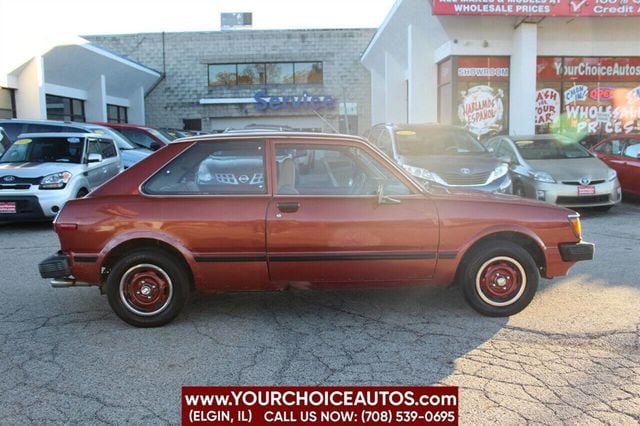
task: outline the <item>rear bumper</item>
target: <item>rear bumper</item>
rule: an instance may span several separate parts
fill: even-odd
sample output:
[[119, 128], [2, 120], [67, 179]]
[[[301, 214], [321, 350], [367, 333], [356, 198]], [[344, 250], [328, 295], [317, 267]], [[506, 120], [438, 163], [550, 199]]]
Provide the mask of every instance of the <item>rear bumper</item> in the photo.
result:
[[583, 242], [575, 243], [560, 244], [559, 248], [562, 259], [567, 262], [573, 262], [587, 260], [592, 260], [595, 252], [595, 247], [593, 243]]
[[49, 257], [43, 261], [39, 265], [39, 271], [42, 278], [61, 278], [70, 276], [71, 274], [70, 266], [67, 257], [60, 252], [54, 255]]

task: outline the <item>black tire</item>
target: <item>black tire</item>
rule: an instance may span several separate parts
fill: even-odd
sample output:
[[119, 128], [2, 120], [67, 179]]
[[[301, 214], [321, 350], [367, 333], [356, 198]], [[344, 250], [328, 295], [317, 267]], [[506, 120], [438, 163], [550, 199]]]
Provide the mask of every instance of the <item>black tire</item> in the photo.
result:
[[75, 199], [76, 198], [82, 198], [86, 196], [89, 192], [89, 191], [84, 188], [81, 188], [76, 195]]
[[499, 240], [493, 240], [481, 244], [473, 248], [466, 254], [458, 274], [458, 283], [461, 287], [465, 298], [472, 308], [483, 315], [501, 317], [513, 315], [524, 309], [532, 300], [537, 290], [539, 279], [539, 270], [532, 256], [524, 248], [509, 241]]
[[168, 323], [176, 317], [187, 303], [190, 292], [189, 278], [183, 266], [173, 257], [160, 251], [150, 249], [138, 250], [124, 256], [116, 261], [107, 278], [107, 294], [109, 303], [116, 315], [129, 324], [139, 327], [157, 327]]

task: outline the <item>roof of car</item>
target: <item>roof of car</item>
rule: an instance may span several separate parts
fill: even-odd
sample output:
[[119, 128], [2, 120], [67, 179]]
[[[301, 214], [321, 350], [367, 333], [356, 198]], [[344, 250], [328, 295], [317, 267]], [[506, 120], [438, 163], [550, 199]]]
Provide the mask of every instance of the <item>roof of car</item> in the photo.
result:
[[52, 137], [63, 138], [68, 137], [72, 137], [83, 138], [90, 137], [104, 139], [111, 139], [110, 135], [102, 135], [94, 133], [68, 132], [49, 132], [47, 133], [24, 133], [19, 135], [19, 139], [28, 139]]
[[250, 130], [246, 132], [223, 133], [191, 136], [177, 139], [171, 143], [177, 143], [194, 141], [209, 140], [248, 139], [265, 138], [296, 139], [309, 139], [356, 140], [367, 143], [365, 139], [361, 137], [352, 135], [330, 133], [279, 131], [254, 131]]
[[462, 131], [468, 131], [468, 130], [460, 126], [436, 123], [386, 123], [385, 126], [390, 126], [396, 129], [431, 129], [435, 128], [442, 129]]

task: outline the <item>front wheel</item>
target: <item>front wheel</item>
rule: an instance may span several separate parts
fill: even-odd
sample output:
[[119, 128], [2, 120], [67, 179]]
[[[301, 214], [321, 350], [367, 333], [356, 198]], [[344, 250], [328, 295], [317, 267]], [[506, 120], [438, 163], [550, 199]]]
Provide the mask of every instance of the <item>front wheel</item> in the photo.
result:
[[524, 248], [508, 241], [491, 241], [473, 248], [466, 256], [460, 267], [459, 282], [466, 300], [475, 310], [484, 315], [500, 317], [513, 315], [524, 309], [532, 300], [537, 289], [539, 278], [539, 272], [536, 264], [531, 255]]
[[180, 312], [186, 303], [189, 295], [189, 286], [188, 277], [183, 266], [172, 257], [162, 252], [149, 250], [139, 250], [124, 256], [116, 262], [107, 278], [107, 294], [109, 303], [115, 313], [123, 320], [132, 325], [140, 327], [154, 327], [163, 325], [174, 319]]

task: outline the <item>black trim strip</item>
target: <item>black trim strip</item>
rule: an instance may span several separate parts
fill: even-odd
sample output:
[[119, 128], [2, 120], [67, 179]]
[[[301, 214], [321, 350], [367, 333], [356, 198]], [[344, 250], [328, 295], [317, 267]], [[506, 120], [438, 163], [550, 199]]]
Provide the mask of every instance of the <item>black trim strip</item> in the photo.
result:
[[254, 256], [250, 255], [248, 256], [197, 256], [194, 258], [196, 262], [202, 263], [207, 262], [258, 262], [262, 261], [263, 262], [267, 260], [266, 255], [260, 255]]
[[74, 256], [73, 258], [74, 262], [79, 263], [93, 263], [97, 262], [98, 258], [98, 256]]
[[269, 260], [273, 262], [303, 262], [326, 261], [347, 261], [370, 260], [410, 260], [435, 259], [436, 255], [435, 252], [424, 252], [420, 253], [400, 253], [378, 254], [338, 254], [324, 255], [320, 254], [306, 255], [270, 255]]
[[441, 259], [445, 260], [446, 259], [454, 259], [456, 258], [458, 253], [454, 251], [450, 251], [452, 252], [439, 252], [438, 254], [438, 258]]

